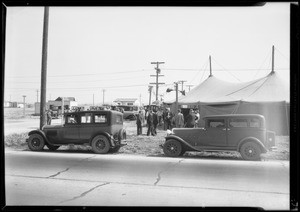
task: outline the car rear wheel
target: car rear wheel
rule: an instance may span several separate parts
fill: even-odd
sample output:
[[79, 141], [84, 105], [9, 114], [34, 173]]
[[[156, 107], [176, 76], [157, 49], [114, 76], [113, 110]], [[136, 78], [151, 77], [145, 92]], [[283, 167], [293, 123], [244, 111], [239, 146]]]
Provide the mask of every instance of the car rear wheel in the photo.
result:
[[51, 151], [53, 151], [57, 150], [60, 146], [56, 146], [48, 144], [46, 144], [47, 148]]
[[172, 157], [177, 157], [181, 155], [182, 155], [183, 151], [182, 146], [179, 141], [171, 139], [166, 141], [163, 147], [164, 154], [167, 156]]
[[243, 159], [248, 160], [252, 160], [256, 161], [261, 159], [260, 157], [261, 153], [261, 149], [260, 149], [259, 145], [253, 142], [247, 142], [243, 144], [240, 149], [240, 153]]
[[110, 145], [109, 141], [107, 137], [103, 135], [98, 135], [92, 140], [91, 147], [92, 145], [92, 149], [95, 153], [99, 154], [103, 154], [107, 153], [110, 149]]
[[39, 151], [43, 149], [45, 145], [45, 143], [44, 139], [41, 135], [37, 134], [33, 134], [29, 136], [28, 142], [28, 146], [30, 150], [35, 151]]

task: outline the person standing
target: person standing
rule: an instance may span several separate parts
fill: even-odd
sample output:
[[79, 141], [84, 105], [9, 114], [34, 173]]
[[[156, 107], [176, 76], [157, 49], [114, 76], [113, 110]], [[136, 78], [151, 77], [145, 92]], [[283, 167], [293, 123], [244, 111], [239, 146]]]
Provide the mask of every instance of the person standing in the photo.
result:
[[175, 123], [175, 127], [178, 128], [182, 128], [184, 125], [184, 117], [182, 113], [181, 114], [181, 109], [178, 109], [178, 113], [176, 114], [174, 119]]
[[147, 136], [151, 135], [150, 134], [150, 132], [152, 136], [154, 136], [153, 127], [153, 117], [152, 110], [149, 110], [147, 118], [147, 126], [148, 124]]
[[163, 113], [160, 107], [157, 112], [158, 120], [158, 125], [160, 126], [162, 122], [162, 117]]
[[169, 108], [166, 108], [166, 110], [164, 114], [164, 126], [165, 124], [164, 128], [165, 130], [169, 130], [167, 129], [171, 130], [171, 125], [172, 115]]
[[137, 126], [137, 135], [141, 135], [142, 134], [142, 130], [143, 116], [142, 118], [143, 114], [142, 116], [142, 111], [139, 111], [138, 115], [137, 113], [137, 118], [136, 122]]
[[193, 109], [190, 109], [189, 113], [186, 117], [186, 121], [185, 126], [187, 128], [194, 128], [195, 124], [195, 115], [193, 111]]
[[153, 116], [153, 132], [156, 136], [157, 134], [157, 130], [158, 120], [158, 116], [156, 111], [154, 111]]
[[47, 119], [47, 125], [51, 125], [52, 118], [51, 114], [51, 110], [50, 109], [46, 111]]
[[197, 109], [195, 112], [195, 127], [198, 128], [199, 127], [200, 115], [199, 111]]

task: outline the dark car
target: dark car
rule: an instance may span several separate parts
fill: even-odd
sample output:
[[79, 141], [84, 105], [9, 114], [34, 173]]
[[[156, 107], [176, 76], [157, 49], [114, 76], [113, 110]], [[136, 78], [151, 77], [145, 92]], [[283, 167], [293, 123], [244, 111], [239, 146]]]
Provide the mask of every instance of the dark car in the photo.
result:
[[205, 128], [174, 128], [167, 136], [163, 148], [164, 154], [171, 157], [176, 157], [182, 155], [187, 151], [236, 151], [240, 153], [243, 159], [248, 160], [260, 160], [261, 153], [265, 153], [269, 150], [275, 149], [275, 132], [269, 131], [266, 128], [265, 123], [265, 119], [262, 115], [252, 114], [232, 114], [228, 115], [221, 115], [207, 116], [203, 118], [205, 122]]
[[51, 150], [56, 150], [62, 145], [66, 145], [70, 144], [79, 145], [87, 144], [90, 145], [95, 153], [104, 154], [108, 152], [117, 152], [123, 144], [122, 141], [125, 141], [126, 137], [126, 132], [123, 128], [123, 114], [117, 111], [103, 110], [97, 111], [81, 111], [64, 113], [64, 125], [45, 125], [42, 130], [34, 130], [28, 133], [29, 137], [26, 141], [28, 142], [29, 149], [33, 151], [39, 151], [43, 149], [45, 145]]

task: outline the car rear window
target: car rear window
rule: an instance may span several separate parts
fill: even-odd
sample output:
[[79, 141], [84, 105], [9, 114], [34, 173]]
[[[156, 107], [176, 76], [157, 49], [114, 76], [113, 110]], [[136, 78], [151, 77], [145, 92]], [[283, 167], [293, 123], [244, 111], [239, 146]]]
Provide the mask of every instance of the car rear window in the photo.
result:
[[105, 114], [95, 114], [95, 123], [106, 123], [107, 121], [107, 115]]
[[122, 124], [123, 123], [123, 119], [121, 115], [116, 115], [116, 123], [118, 124]]
[[260, 128], [261, 127], [261, 123], [259, 119], [257, 118], [251, 118], [250, 121], [250, 127], [255, 127]]
[[229, 122], [229, 127], [247, 127], [247, 119], [230, 119]]

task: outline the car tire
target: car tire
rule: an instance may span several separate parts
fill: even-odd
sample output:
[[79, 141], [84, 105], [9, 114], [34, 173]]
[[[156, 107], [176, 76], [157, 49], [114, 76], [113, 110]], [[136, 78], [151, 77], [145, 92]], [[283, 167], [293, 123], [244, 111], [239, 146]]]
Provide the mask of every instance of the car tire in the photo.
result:
[[114, 153], [118, 152], [121, 147], [122, 146], [117, 146], [115, 147], [110, 149], [109, 151], [110, 153]]
[[103, 154], [107, 153], [110, 149], [110, 145], [109, 141], [107, 137], [103, 135], [96, 135], [98, 136], [94, 137], [91, 143], [92, 149], [95, 153], [99, 154]]
[[163, 151], [166, 156], [173, 157], [177, 157], [181, 155], [182, 155], [183, 151], [183, 149], [181, 143], [179, 141], [172, 139], [170, 139], [166, 141], [163, 147]]
[[33, 134], [29, 136], [28, 142], [28, 146], [31, 151], [40, 151], [44, 148], [45, 144], [44, 138], [39, 134]]
[[243, 144], [240, 149], [240, 153], [243, 159], [245, 160], [249, 160], [256, 161], [260, 160], [261, 150], [258, 144], [254, 143], [255, 142], [248, 141]]
[[56, 146], [48, 144], [46, 144], [47, 148], [51, 151], [53, 151], [57, 150], [60, 146]]

